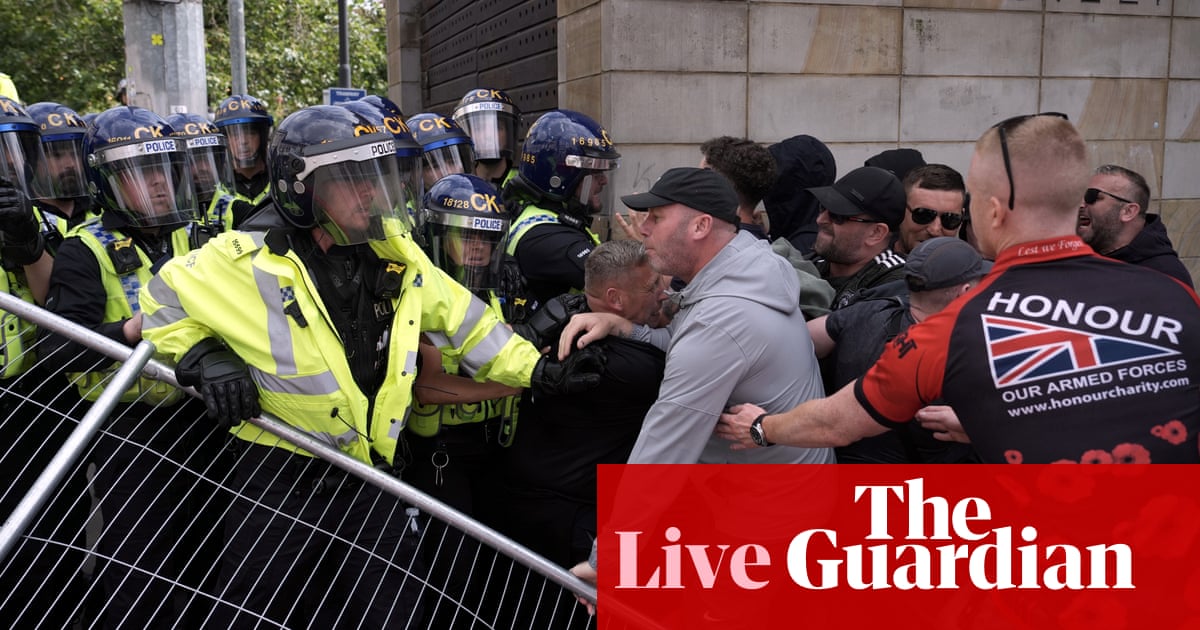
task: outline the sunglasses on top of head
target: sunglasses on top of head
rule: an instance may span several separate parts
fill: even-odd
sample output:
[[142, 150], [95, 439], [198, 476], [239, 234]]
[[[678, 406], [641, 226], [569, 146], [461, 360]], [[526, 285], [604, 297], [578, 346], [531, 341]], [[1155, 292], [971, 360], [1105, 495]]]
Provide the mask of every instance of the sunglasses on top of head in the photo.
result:
[[1003, 120], [992, 127], [998, 131], [1005, 169], [1010, 189], [1008, 208], [1013, 211], [1015, 200], [1015, 189], [1010, 154], [1008, 147], [1007, 136], [1012, 133], [1022, 124], [1030, 119], [1042, 116], [1050, 116], [1070, 120], [1066, 114], [1058, 112], [1044, 112], [1042, 113], [1022, 115]]

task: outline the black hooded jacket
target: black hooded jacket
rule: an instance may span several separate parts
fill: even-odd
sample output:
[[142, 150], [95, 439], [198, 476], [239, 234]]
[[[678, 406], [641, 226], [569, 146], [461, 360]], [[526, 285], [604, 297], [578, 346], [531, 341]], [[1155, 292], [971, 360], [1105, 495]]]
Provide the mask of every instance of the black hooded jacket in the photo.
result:
[[816, 220], [820, 210], [820, 204], [807, 188], [832, 185], [836, 176], [836, 164], [833, 154], [823, 142], [809, 135], [797, 135], [770, 146], [769, 151], [776, 160], [778, 177], [773, 187], [763, 199], [763, 205], [768, 215], [771, 240], [785, 238], [804, 255], [810, 253], [817, 234]]
[[1147, 214], [1145, 227], [1139, 232], [1129, 244], [1106, 254], [1108, 257], [1128, 263], [1153, 269], [1171, 276], [1192, 287], [1193, 281], [1185, 265], [1180, 261], [1166, 230], [1158, 215]]

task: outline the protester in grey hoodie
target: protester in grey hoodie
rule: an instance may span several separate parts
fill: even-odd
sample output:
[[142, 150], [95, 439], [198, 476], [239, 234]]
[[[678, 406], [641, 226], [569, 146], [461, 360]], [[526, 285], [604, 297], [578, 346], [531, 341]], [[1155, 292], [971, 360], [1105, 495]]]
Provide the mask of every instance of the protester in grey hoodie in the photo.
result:
[[[725, 441], [711, 435], [723, 408], [751, 400], [765, 409], [788, 409], [804, 400], [824, 397], [820, 374], [799, 302], [800, 283], [788, 261], [775, 254], [765, 242], [737, 230], [737, 198], [728, 182], [712, 171], [694, 168], [669, 169], [647, 193], [623, 196], [622, 201], [632, 209], [650, 211], [641, 228], [649, 258], [656, 271], [684, 279], [688, 285], [677, 295], [679, 310], [669, 326], [669, 342], [644, 327], [616, 323], [616, 331], [634, 338], [666, 345], [667, 357], [665, 374], [657, 400], [648, 412], [628, 463], [833, 463], [831, 450], [780, 447], [732, 452]], [[590, 329], [580, 340], [584, 345], [608, 328], [594, 328], [578, 315], [563, 336], [569, 342], [580, 329]]]

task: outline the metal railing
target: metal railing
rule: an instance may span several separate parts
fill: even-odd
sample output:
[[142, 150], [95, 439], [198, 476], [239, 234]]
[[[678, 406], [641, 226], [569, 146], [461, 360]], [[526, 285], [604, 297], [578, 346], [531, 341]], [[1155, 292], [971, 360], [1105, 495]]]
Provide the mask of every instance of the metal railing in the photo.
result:
[[[0, 463], [8, 481], [0, 495], [0, 617], [12, 627], [309, 627], [588, 628], [596, 625], [574, 597], [595, 601], [595, 590], [556, 565], [470, 517], [413, 488], [386, 471], [367, 466], [266, 414], [250, 422], [257, 428], [314, 454], [316, 458], [289, 457], [282, 467], [272, 447], [255, 446], [220, 429], [206, 418], [203, 404], [191, 397], [171, 406], [117, 400], [140, 375], [176, 385], [173, 370], [153, 360], [149, 342], [130, 349], [7, 294], [0, 294], [0, 309], [105, 355], [92, 369], [102, 369], [113, 359], [124, 363], [94, 402], [82, 399], [60, 371], [67, 359], [40, 340], [23, 349], [26, 357], [43, 353], [28, 371], [0, 382]], [[267, 598], [233, 598], [231, 575]], [[339, 513], [333, 506], [362, 505], [362, 513]], [[277, 540], [289, 541], [289, 548], [265, 548]], [[275, 496], [283, 482], [287, 496]]]

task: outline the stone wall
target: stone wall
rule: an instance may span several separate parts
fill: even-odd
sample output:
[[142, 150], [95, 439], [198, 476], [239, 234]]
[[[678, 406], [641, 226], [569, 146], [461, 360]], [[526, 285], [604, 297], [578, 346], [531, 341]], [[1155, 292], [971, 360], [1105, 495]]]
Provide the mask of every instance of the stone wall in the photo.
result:
[[842, 174], [884, 148], [917, 147], [930, 162], [943, 162], [965, 172], [974, 140], [992, 123], [1015, 114], [1057, 110], [1068, 114], [1088, 140], [1094, 163], [1116, 162], [1143, 173], [1153, 188], [1152, 211], [1161, 212], [1175, 242], [1196, 277], [1200, 277], [1200, 0], [658, 0], [559, 0], [559, 105], [591, 114], [608, 127], [625, 159], [612, 184], [617, 193], [646, 189], [665, 168], [699, 163], [698, 143], [724, 133], [768, 143], [805, 132], [830, 144]]

